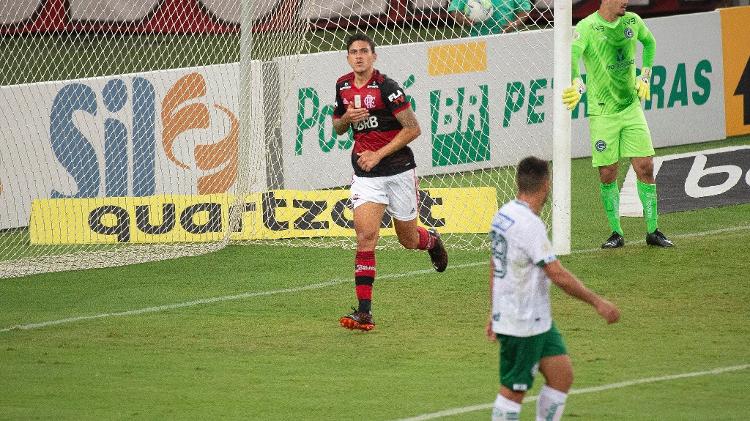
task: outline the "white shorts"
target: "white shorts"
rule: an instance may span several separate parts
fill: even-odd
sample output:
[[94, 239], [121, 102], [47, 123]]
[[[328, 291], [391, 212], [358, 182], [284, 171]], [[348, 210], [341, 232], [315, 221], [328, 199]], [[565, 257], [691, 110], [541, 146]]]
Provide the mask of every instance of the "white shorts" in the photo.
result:
[[409, 221], [417, 218], [417, 188], [418, 182], [415, 169], [412, 169], [392, 176], [370, 177], [359, 177], [353, 174], [350, 192], [351, 196], [352, 208], [356, 208], [360, 205], [369, 202], [387, 205], [386, 210], [393, 218], [402, 221]]

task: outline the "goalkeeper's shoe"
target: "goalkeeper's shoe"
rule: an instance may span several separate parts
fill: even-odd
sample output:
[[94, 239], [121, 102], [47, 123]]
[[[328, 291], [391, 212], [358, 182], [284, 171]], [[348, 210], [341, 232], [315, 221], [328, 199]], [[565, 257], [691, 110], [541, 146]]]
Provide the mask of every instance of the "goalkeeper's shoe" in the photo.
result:
[[429, 255], [431, 259], [432, 264], [434, 268], [437, 272], [443, 272], [446, 270], [448, 263], [448, 255], [443, 243], [438, 232], [434, 229], [429, 229], [429, 234], [434, 238], [434, 244], [432, 248], [428, 250]]
[[339, 322], [342, 327], [352, 330], [356, 330], [369, 331], [374, 329], [375, 325], [372, 319], [371, 313], [367, 312], [361, 312], [354, 308], [352, 308], [352, 313], [349, 314], [340, 318]]
[[562, 100], [564, 104], [568, 110], [572, 110], [576, 107], [580, 100], [582, 96], [586, 91], [585, 85], [580, 78], [576, 78], [576, 79], [572, 81], [571, 85], [563, 90]]
[[625, 244], [624, 237], [617, 232], [613, 232], [612, 235], [600, 246], [604, 249], [617, 248], [623, 247]]
[[670, 247], [674, 246], [673, 242], [670, 240], [662, 233], [658, 229], [651, 233], [646, 235], [646, 244], [650, 245], [662, 247]]

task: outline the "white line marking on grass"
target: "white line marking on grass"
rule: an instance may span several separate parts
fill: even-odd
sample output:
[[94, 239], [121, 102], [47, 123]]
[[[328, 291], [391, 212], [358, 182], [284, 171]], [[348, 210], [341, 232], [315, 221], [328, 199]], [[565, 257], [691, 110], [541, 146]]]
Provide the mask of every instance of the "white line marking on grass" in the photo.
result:
[[[255, 292], [249, 292], [233, 295], [208, 298], [184, 302], [124, 311], [72, 317], [63, 319], [17, 325], [0, 329], [0, 333], [15, 330], [29, 330], [81, 321], [107, 318], [139, 315], [214, 303], [238, 300], [262, 296], [267, 296], [290, 293], [294, 293], [324, 288], [352, 281], [351, 278], [345, 279], [335, 279], [318, 283], [297, 287]], [[433, 268], [402, 273], [380, 275], [377, 279], [391, 279], [422, 275], [434, 272]], [[450, 266], [453, 270], [490, 264], [486, 262], [476, 262]]]
[[[324, 288], [351, 281], [351, 278], [345, 279], [335, 279], [318, 283], [297, 287], [265, 291], [249, 292], [233, 295], [208, 298], [184, 302], [124, 311], [72, 317], [63, 319], [16, 325], [0, 329], [0, 333], [16, 330], [29, 330], [58, 325], [66, 324], [88, 320], [139, 315], [214, 303], [238, 300], [256, 297], [300, 292]], [[745, 230], [750, 230], [750, 226], [738, 226], [734, 227], [679, 235], [674, 235], [673, 238], [683, 238], [700, 237]], [[378, 279], [393, 279], [432, 273], [433, 269], [426, 269], [403, 273], [379, 275]], [[480, 266], [490, 264], [486, 261], [469, 263], [449, 266], [453, 270]], [[602, 251], [598, 248], [593, 249], [573, 250], [574, 254]], [[636, 244], [646, 242], [642, 240], [628, 244]]]
[[[680, 374], [657, 377], [644, 378], [598, 386], [579, 389], [572, 389], [568, 394], [585, 394], [621, 388], [638, 385], [687, 378], [709, 375], [716, 375], [728, 372], [744, 370], [750, 368], [750, 364], [718, 368], [705, 371], [685, 373]], [[484, 410], [488, 410], [493, 407], [493, 403], [481, 404], [457, 408], [449, 409], [437, 412], [425, 414], [414, 417], [402, 419], [398, 421], [420, 421], [434, 419], [477, 411]], [[534, 395], [524, 399], [524, 403], [535, 402], [539, 396]]]

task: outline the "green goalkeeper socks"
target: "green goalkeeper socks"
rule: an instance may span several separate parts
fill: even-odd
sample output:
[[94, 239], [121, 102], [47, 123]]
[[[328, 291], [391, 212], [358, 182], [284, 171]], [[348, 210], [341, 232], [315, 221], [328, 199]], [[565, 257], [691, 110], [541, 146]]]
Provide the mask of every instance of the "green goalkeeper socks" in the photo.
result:
[[644, 183], [639, 180], [637, 182], [637, 191], [644, 210], [644, 218], [646, 222], [648, 233], [653, 233], [658, 227], [657, 195], [656, 190], [656, 185]]
[[623, 235], [623, 231], [621, 227], [619, 215], [619, 189], [617, 183], [613, 182], [608, 184], [600, 183], [600, 190], [601, 198], [611, 230], [620, 234]]

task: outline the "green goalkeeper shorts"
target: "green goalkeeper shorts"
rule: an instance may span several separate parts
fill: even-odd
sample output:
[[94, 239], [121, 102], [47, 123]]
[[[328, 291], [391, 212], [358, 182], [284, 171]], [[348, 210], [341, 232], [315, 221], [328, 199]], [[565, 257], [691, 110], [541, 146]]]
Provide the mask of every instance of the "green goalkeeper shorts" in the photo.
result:
[[592, 166], [597, 167], [610, 165], [618, 162], [620, 158], [644, 157], [651, 156], [655, 154], [649, 129], [639, 101], [636, 101], [625, 109], [614, 114], [594, 116], [589, 116], [591, 147], [592, 145]]
[[500, 363], [500, 383], [509, 389], [518, 392], [525, 392], [531, 389], [535, 375], [537, 374], [540, 360], [545, 357], [561, 355], [566, 355], [567, 351], [561, 335], [553, 322], [549, 330], [540, 334], [528, 337], [519, 337], [500, 334], [496, 335], [500, 343], [499, 357]]

